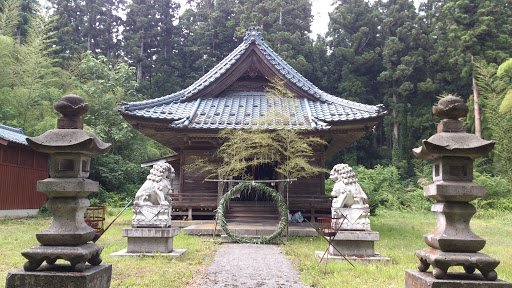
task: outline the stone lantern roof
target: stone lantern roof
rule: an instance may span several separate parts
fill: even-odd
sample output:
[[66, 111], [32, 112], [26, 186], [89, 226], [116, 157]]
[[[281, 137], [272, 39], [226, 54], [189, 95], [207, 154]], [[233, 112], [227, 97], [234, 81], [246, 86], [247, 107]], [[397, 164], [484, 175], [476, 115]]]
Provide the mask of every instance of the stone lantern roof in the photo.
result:
[[450, 95], [440, 100], [438, 106], [433, 106], [433, 113], [442, 120], [438, 125], [438, 133], [423, 141], [421, 147], [413, 149], [413, 153], [417, 158], [425, 160], [431, 160], [445, 156], [465, 156], [474, 159], [487, 155], [494, 147], [496, 141], [487, 141], [473, 134], [467, 133], [463, 131], [463, 124], [458, 118], [467, 116], [468, 109], [461, 99]]
[[109, 151], [111, 144], [104, 143], [93, 134], [89, 132], [82, 130], [83, 126], [80, 116], [86, 113], [89, 108], [88, 104], [84, 102], [83, 98], [72, 94], [64, 97], [53, 105], [57, 111], [63, 115], [58, 120], [57, 129], [47, 131], [39, 136], [27, 138], [27, 142], [34, 150], [47, 153], [53, 153], [57, 152], [64, 153], [79, 153], [89, 155], [100, 155]]

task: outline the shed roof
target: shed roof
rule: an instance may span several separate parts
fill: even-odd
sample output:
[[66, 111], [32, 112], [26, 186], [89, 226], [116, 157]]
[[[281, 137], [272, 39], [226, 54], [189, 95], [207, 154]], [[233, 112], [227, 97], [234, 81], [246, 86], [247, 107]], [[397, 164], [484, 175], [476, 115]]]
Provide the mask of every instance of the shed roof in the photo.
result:
[[[218, 83], [226, 80], [226, 74], [230, 74], [249, 52], [256, 50], [256, 54], [269, 64], [271, 69], [289, 84], [302, 94], [293, 100], [285, 100], [275, 104], [273, 108], [287, 111], [291, 116], [287, 123], [265, 123], [264, 128], [274, 129], [285, 126], [297, 129], [328, 129], [333, 123], [354, 120], [372, 120], [386, 113], [382, 105], [372, 106], [343, 99], [329, 94], [321, 90], [305, 78], [288, 64], [264, 42], [262, 35], [256, 28], [251, 28], [246, 34], [243, 43], [212, 69], [189, 87], [185, 89], [164, 97], [145, 101], [128, 103], [124, 102], [119, 110], [124, 115], [156, 120], [171, 121], [170, 126], [177, 128], [196, 128], [200, 129], [223, 128], [263, 128], [257, 120], [269, 110], [269, 101], [264, 92], [221, 92], [211, 96], [204, 93], [214, 85], [226, 87]], [[284, 103], [289, 101], [293, 103]]]
[[28, 145], [28, 144], [26, 140], [27, 136], [25, 135], [24, 134], [23, 129], [19, 128], [16, 128], [0, 124], [0, 138], [10, 142], [12, 142], [24, 145]]

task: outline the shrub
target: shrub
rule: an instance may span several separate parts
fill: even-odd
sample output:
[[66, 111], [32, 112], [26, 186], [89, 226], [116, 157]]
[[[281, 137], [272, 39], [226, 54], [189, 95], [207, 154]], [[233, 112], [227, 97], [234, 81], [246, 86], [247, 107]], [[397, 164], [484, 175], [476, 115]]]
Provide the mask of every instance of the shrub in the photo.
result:
[[471, 202], [479, 209], [494, 209], [502, 211], [508, 211], [512, 210], [512, 188], [509, 182], [502, 177], [498, 176], [493, 176], [486, 173], [482, 173], [474, 172], [474, 182], [485, 187], [486, 187], [486, 196], [483, 198], [477, 199]]
[[[397, 168], [393, 166], [385, 167], [378, 165], [373, 169], [368, 169], [362, 166], [358, 166], [354, 170], [357, 179], [363, 190], [367, 194], [371, 213], [374, 216], [379, 208], [384, 208], [394, 210], [408, 209], [415, 210], [429, 210], [433, 201], [423, 195], [423, 188], [414, 181], [403, 181]], [[334, 183], [330, 180], [326, 180], [326, 194], [330, 195]]]

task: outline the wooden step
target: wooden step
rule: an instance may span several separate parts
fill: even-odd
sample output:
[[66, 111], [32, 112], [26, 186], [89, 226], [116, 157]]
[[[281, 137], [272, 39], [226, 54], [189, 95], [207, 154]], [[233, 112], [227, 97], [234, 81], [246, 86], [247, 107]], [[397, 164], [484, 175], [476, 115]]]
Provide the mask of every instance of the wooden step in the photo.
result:
[[257, 223], [270, 222], [277, 223], [279, 220], [279, 212], [275, 203], [271, 202], [263, 201], [231, 201], [225, 216], [226, 220], [231, 223], [237, 222], [240, 223]]

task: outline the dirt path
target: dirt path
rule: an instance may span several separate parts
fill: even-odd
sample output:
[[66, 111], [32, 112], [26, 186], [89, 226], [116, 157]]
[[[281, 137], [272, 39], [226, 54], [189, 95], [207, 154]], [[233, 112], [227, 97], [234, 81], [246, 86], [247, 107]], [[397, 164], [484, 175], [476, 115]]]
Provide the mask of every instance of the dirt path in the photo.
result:
[[218, 250], [212, 263], [200, 274], [195, 282], [191, 287], [206, 287], [210, 288], [231, 287], [284, 287], [301, 288], [310, 287], [299, 282], [299, 275], [297, 271], [281, 252], [279, 246], [270, 245], [238, 244], [224, 243]]

